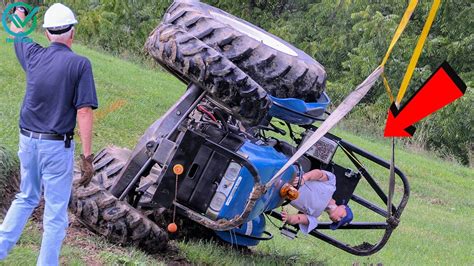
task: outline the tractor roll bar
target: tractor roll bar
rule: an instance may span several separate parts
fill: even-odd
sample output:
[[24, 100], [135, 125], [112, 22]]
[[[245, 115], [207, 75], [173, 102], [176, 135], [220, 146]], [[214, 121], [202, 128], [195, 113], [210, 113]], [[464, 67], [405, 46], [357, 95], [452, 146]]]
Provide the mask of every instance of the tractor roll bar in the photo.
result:
[[[340, 145], [344, 146], [351, 154], [355, 153], [387, 169], [390, 169], [390, 163], [387, 161], [360, 148], [344, 140], [340, 140]], [[398, 207], [392, 206], [394, 217], [399, 218], [407, 204], [410, 193], [410, 187], [407, 179], [403, 172], [399, 168], [395, 166], [394, 169], [396, 174], [402, 182], [403, 186], [403, 195]], [[378, 190], [382, 193], [377, 193], [386, 205], [387, 203], [387, 197], [378, 184], [367, 171], [364, 167], [357, 162], [355, 163], [353, 162], [355, 166], [357, 166], [359, 170], [363, 170], [362, 176], [367, 180], [374, 190]], [[351, 156], [348, 157], [352, 160]]]
[[[317, 228], [309, 233], [311, 235], [349, 253], [359, 256], [366, 256], [371, 255], [383, 248], [389, 239], [393, 231], [398, 225], [400, 217], [407, 203], [410, 192], [409, 184], [407, 178], [399, 168], [395, 167], [395, 174], [399, 177], [403, 184], [403, 195], [397, 208], [392, 203], [393, 216], [387, 218], [385, 222], [354, 222], [339, 228], [338, 230], [385, 230], [384, 234], [378, 243], [374, 245], [364, 242], [357, 246], [352, 246], [333, 237], [318, 231], [330, 229], [330, 223], [319, 223]], [[344, 148], [343, 151], [357, 168], [372, 188], [385, 204], [387, 204], [387, 196], [378, 184], [356, 157], [356, 154], [369, 160], [387, 169], [390, 169], [390, 163], [381, 158], [366, 151], [354, 145], [331, 134], [325, 135], [337, 142]], [[388, 213], [387, 211], [367, 200], [354, 194], [351, 197], [351, 199], [362, 206], [386, 218]], [[277, 219], [282, 220], [280, 212], [271, 211], [266, 213]], [[297, 226], [291, 225], [287, 225], [297, 229]]]

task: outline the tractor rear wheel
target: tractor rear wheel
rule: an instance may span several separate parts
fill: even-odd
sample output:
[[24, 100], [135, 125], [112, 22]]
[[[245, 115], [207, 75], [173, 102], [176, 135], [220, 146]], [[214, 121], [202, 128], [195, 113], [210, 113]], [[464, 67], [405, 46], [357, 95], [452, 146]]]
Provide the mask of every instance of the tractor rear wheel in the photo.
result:
[[153, 253], [166, 249], [168, 241], [168, 236], [166, 232], [136, 209], [127, 203], [119, 200], [115, 197], [107, 190], [113, 183], [115, 177], [119, 174], [127, 159], [131, 154], [130, 150], [113, 147], [108, 147], [96, 155], [94, 162], [94, 166], [96, 173], [88, 187], [76, 186], [77, 182], [80, 178], [80, 173], [75, 173], [74, 178], [75, 189], [74, 190], [71, 205], [71, 209], [80, 222], [96, 233], [104, 236], [113, 243], [138, 245], [139, 247], [148, 252]]
[[19, 165], [15, 158], [15, 154], [7, 149], [0, 145], [0, 209], [0, 218], [3, 218], [15, 197], [15, 194], [19, 192], [20, 184], [20, 180]]
[[169, 7], [162, 22], [179, 26], [191, 35], [202, 41], [230, 60], [238, 67], [259, 84], [273, 96], [284, 98], [296, 98], [311, 102], [316, 101], [325, 88], [326, 78], [326, 72], [321, 64], [289, 43], [241, 19], [227, 13], [219, 9], [197, 1], [176, 1]]
[[257, 125], [265, 116], [270, 106], [270, 101], [265, 90], [250, 77], [220, 53], [185, 31], [181, 27], [171, 24], [160, 24], [151, 34], [146, 43], [145, 47], [149, 54], [161, 64], [172, 70], [171, 73], [183, 80], [189, 80], [207, 91], [212, 98], [220, 102], [232, 110], [233, 114], [239, 117], [246, 125]]

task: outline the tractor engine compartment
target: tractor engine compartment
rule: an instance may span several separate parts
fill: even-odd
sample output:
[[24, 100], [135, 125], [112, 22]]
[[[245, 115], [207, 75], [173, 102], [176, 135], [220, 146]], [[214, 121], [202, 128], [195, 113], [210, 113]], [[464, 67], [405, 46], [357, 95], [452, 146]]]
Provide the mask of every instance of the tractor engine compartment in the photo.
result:
[[[217, 105], [204, 98], [196, 107], [183, 121], [177, 128], [177, 136], [172, 140], [174, 151], [171, 151], [172, 157], [166, 165], [157, 161], [155, 167], [159, 169], [159, 176], [154, 178], [157, 187], [148, 189], [146, 193], [151, 196], [153, 205], [166, 208], [170, 208], [175, 200], [199, 213], [205, 213], [213, 196], [217, 189], [231, 160], [230, 156], [214, 150], [209, 144], [209, 140], [234, 153], [242, 146], [245, 138], [239, 136], [239, 129], [232, 117], [224, 114]], [[180, 164], [185, 171], [177, 177], [173, 170], [173, 166]], [[169, 140], [162, 140], [159, 145], [169, 142]], [[176, 180], [178, 189], [176, 195]]]
[[[245, 205], [255, 183], [255, 177], [252, 171], [258, 174], [262, 184], [266, 183], [287, 160], [290, 155], [281, 152], [282, 143], [288, 144], [282, 141], [276, 142], [272, 139], [259, 138], [246, 132], [242, 125], [230, 115], [224, 113], [216, 103], [203, 99], [178, 127], [175, 150], [168, 164], [161, 166], [162, 172], [156, 182], [157, 187], [150, 191], [152, 202], [160, 207], [169, 209], [175, 202], [212, 220], [225, 219], [229, 220], [238, 215], [244, 210]], [[295, 169], [291, 168], [281, 177], [282, 181], [268, 192], [264, 199], [258, 201], [248, 220], [256, 219], [263, 211], [268, 211], [280, 205], [283, 200], [276, 195], [283, 184], [290, 181], [295, 173]], [[185, 169], [182, 174], [176, 175], [173, 170], [173, 165], [180, 165]]]

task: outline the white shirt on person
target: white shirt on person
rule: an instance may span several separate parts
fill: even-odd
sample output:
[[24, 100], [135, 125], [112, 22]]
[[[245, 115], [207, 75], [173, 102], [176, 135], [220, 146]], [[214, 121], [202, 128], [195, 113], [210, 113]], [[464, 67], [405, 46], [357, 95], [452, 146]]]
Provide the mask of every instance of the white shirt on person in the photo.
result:
[[336, 178], [334, 174], [330, 172], [322, 170], [327, 175], [328, 179], [327, 181], [312, 181], [314, 180], [306, 181], [299, 189], [299, 198], [291, 202], [291, 205], [301, 212], [303, 212], [307, 217], [309, 222], [308, 225], [299, 224], [299, 226], [301, 231], [305, 234], [307, 234], [316, 228], [318, 224], [317, 218], [323, 213], [332, 198], [333, 194], [336, 189]]

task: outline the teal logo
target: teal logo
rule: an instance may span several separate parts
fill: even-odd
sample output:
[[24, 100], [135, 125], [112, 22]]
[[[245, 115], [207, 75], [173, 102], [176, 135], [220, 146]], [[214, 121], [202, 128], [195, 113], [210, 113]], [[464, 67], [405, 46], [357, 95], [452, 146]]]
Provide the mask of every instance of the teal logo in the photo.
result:
[[[7, 33], [14, 37], [19, 37], [26, 36], [32, 33], [35, 29], [37, 25], [37, 20], [36, 15], [39, 9], [38, 7], [33, 8], [33, 7], [25, 3], [21, 2], [17, 2], [8, 5], [2, 15], [2, 24], [4, 28]], [[10, 11], [20, 7], [25, 9], [28, 11], [28, 15], [23, 19], [19, 18], [19, 16]], [[21, 29], [24, 31], [15, 33], [11, 30], [9, 26], [9, 22], [13, 23], [16, 27]], [[13, 40], [8, 37], [7, 42], [13, 42]]]

